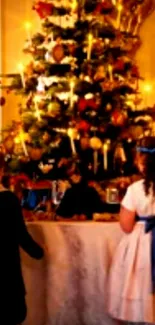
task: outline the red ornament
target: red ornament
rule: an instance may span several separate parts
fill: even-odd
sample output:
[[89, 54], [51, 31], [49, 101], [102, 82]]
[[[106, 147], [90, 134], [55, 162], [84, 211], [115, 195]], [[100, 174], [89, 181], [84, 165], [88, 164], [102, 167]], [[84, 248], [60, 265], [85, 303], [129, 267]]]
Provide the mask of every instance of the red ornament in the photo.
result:
[[68, 44], [68, 50], [71, 55], [74, 55], [75, 53], [76, 47], [74, 43], [70, 44]]
[[114, 66], [114, 70], [121, 71], [125, 70], [124, 69], [125, 64], [123, 60], [122, 59], [118, 59], [115, 64]]
[[81, 131], [88, 132], [90, 128], [90, 124], [84, 120], [82, 120], [78, 123], [77, 128], [80, 132]]
[[52, 13], [54, 7], [52, 3], [47, 3], [42, 1], [38, 1], [33, 7], [33, 11], [34, 9], [38, 14], [41, 19], [44, 19], [49, 16], [53, 14]]
[[64, 48], [62, 44], [56, 44], [53, 49], [52, 51], [52, 55], [54, 59], [56, 62], [57, 63], [59, 63], [64, 59], [65, 55]]
[[118, 110], [115, 110], [112, 114], [111, 121], [112, 119], [112, 124], [115, 126], [124, 126], [125, 123], [127, 119], [127, 115], [126, 112]]
[[131, 75], [134, 77], [139, 78], [140, 76], [139, 70], [137, 66], [135, 65], [134, 64], [131, 70]]
[[6, 101], [4, 97], [0, 97], [0, 106], [4, 106]]
[[111, 0], [102, 0], [102, 2], [97, 5], [95, 10], [95, 14], [98, 14], [102, 12], [105, 13], [107, 13], [113, 9], [113, 3], [112, 5]]
[[112, 0], [102, 0], [102, 2], [98, 4], [95, 10], [95, 14], [103, 12], [106, 12], [104, 13], [111, 11], [113, 9], [113, 5], [111, 1]]
[[90, 99], [80, 98], [78, 102], [78, 108], [80, 112], [84, 111], [88, 108], [90, 108], [96, 110], [98, 107], [98, 105], [95, 99], [93, 98]]

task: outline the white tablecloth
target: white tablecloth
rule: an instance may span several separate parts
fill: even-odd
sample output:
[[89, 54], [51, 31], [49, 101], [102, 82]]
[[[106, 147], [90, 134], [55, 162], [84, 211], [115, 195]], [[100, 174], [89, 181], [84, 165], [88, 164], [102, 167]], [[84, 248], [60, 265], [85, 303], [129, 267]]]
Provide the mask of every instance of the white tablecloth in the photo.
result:
[[106, 315], [104, 308], [104, 299], [106, 299], [106, 281], [110, 261], [114, 250], [122, 235], [119, 225], [116, 223], [103, 223], [87, 222], [71, 223], [40, 222], [28, 224], [28, 229], [35, 239], [46, 244], [49, 250], [49, 257], [39, 262], [28, 257], [26, 253], [22, 252], [22, 265], [27, 294], [28, 315], [24, 325], [111, 325], [115, 323]]

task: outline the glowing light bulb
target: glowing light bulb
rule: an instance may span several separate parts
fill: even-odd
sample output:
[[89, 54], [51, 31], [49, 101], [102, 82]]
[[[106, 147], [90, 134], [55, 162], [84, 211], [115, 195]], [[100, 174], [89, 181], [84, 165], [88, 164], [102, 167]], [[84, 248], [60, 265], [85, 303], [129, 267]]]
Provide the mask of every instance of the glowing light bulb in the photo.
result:
[[145, 84], [144, 87], [144, 91], [149, 93], [150, 92], [151, 92], [153, 87], [152, 86], [151, 84]]
[[20, 142], [20, 136], [16, 136], [14, 139], [14, 143], [17, 144], [21, 143]]
[[24, 24], [27, 36], [27, 38], [30, 42], [31, 40], [31, 30], [32, 26], [31, 22], [27, 21], [28, 22], [24, 22], [26, 23]]
[[72, 11], [75, 11], [77, 7], [77, 1], [75, 0], [73, 0], [71, 5]]
[[30, 30], [32, 26], [31, 22], [27, 21], [26, 23], [25, 21], [25, 28], [26, 30]]
[[24, 67], [23, 63], [19, 63], [18, 66], [18, 70], [20, 71], [24, 71]]
[[122, 4], [118, 4], [117, 8], [119, 12], [121, 12], [123, 8]]

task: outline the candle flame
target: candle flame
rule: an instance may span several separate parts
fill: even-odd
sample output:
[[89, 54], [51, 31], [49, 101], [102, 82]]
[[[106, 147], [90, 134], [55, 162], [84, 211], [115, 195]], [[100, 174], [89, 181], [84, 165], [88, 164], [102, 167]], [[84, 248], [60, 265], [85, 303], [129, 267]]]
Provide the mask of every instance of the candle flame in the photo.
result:
[[69, 128], [67, 132], [68, 135], [71, 139], [73, 136], [74, 131], [73, 128]]
[[107, 151], [108, 149], [108, 144], [106, 143], [104, 143], [103, 148], [104, 151]]

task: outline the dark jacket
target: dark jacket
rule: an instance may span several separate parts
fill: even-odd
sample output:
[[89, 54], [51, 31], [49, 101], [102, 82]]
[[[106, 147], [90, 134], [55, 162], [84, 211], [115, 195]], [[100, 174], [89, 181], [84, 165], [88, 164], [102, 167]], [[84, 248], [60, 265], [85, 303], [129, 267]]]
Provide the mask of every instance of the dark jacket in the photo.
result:
[[0, 204], [1, 226], [1, 264], [0, 268], [1, 270], [1, 283], [0, 288], [2, 300], [1, 305], [1, 318], [2, 320], [4, 315], [4, 324], [19, 324], [25, 319], [26, 315], [25, 294], [25, 289], [21, 269], [20, 255], [19, 251], [19, 247], [21, 247], [32, 257], [38, 259], [42, 258], [43, 254], [43, 250], [31, 237], [28, 232], [24, 223], [20, 205], [18, 199], [12, 192], [4, 190], [0, 192]]

